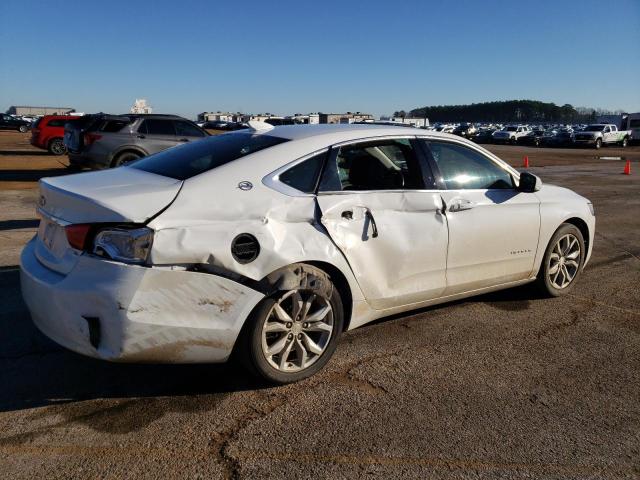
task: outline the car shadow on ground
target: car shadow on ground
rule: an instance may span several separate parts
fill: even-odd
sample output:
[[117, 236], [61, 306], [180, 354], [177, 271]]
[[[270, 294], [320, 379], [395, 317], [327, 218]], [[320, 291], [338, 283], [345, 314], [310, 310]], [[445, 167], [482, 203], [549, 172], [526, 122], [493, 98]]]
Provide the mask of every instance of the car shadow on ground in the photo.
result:
[[20, 219], [18, 220], [0, 220], [0, 231], [14, 230], [23, 229], [34, 229], [38, 227], [39, 223], [39, 219]]
[[[122, 399], [219, 394], [240, 391], [262, 389], [270, 386], [253, 377], [235, 363], [223, 364], [160, 365], [140, 364], [120, 364], [96, 360], [73, 353], [59, 346], [40, 333], [34, 325], [22, 300], [19, 285], [19, 271], [17, 267], [0, 269], [0, 302], [3, 306], [0, 316], [0, 385], [0, 412], [93, 399], [117, 398]], [[519, 310], [529, 308], [530, 301], [536, 298], [536, 290], [526, 286], [488, 294], [459, 302], [484, 302], [506, 310]], [[409, 312], [413, 315], [452, 305], [446, 304]], [[389, 322], [407, 315], [403, 314], [383, 318], [373, 324]]]
[[61, 163], [59, 168], [35, 169], [10, 169], [0, 171], [0, 182], [23, 182], [27, 181], [32, 182], [36, 182], [45, 177], [49, 177], [65, 175], [72, 173], [76, 173], [69, 170], [65, 165]]
[[154, 365], [150, 364], [120, 364], [96, 360], [73, 353], [59, 346], [40, 333], [33, 323], [21, 297], [19, 282], [19, 271], [17, 267], [7, 267], [0, 270], [0, 359], [0, 412], [92, 399], [198, 395], [260, 389], [268, 386], [250, 375], [237, 365], [233, 364]]
[[32, 150], [0, 150], [0, 156], [54, 156], [47, 151]]

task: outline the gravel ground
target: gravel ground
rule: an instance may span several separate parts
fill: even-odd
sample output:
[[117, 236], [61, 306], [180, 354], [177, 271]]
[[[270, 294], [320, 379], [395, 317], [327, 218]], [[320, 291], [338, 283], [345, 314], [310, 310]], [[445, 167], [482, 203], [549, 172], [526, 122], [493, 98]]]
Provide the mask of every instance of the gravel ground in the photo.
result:
[[[570, 297], [543, 300], [528, 286], [393, 317], [345, 334], [332, 361], [319, 375], [294, 385], [272, 388], [257, 383], [235, 367], [226, 365], [163, 366], [110, 364], [85, 358], [61, 349], [36, 331], [21, 300], [17, 265], [19, 250], [38, 224], [34, 220], [35, 182], [39, 176], [63, 173], [56, 158], [30, 150], [24, 136], [0, 131], [0, 426], [0, 477], [16, 479], [47, 478], [127, 477], [226, 478], [456, 478], [563, 479], [640, 478], [640, 293], [640, 149], [565, 150], [494, 146], [489, 148], [516, 166], [528, 154], [532, 171], [548, 182], [570, 187], [594, 201], [598, 224], [593, 258]], [[624, 156], [633, 160], [631, 177], [622, 175], [622, 160], [598, 160], [597, 156]]]

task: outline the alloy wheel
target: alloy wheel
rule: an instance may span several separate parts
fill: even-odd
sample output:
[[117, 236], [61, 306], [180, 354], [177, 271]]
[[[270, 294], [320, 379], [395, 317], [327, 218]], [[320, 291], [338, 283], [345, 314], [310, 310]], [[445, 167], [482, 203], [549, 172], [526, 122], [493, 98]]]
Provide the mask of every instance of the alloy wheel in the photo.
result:
[[66, 149], [62, 141], [58, 140], [55, 141], [51, 143], [51, 152], [56, 155], [63, 155], [66, 151]]
[[333, 311], [329, 300], [312, 292], [303, 290], [292, 290], [287, 292], [279, 298], [271, 309], [262, 327], [262, 352], [270, 365], [279, 371], [288, 373], [301, 371], [313, 365], [322, 355], [328, 346], [333, 332], [334, 322]]
[[572, 234], [566, 234], [559, 239], [553, 249], [549, 257], [548, 272], [549, 281], [554, 288], [561, 290], [569, 286], [577, 274], [580, 265], [581, 247], [577, 237]]

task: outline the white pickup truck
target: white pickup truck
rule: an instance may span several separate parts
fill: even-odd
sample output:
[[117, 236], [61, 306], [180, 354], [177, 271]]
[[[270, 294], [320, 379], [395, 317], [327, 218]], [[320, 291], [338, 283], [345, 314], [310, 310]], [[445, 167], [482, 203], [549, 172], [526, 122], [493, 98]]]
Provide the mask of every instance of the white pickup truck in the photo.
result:
[[511, 125], [493, 133], [492, 136], [494, 143], [507, 143], [516, 144], [519, 138], [525, 136], [531, 131], [530, 127], [522, 125]]
[[604, 145], [608, 145], [617, 144], [623, 147], [627, 146], [631, 139], [632, 135], [630, 130], [618, 130], [617, 126], [613, 124], [594, 124], [588, 126], [583, 130], [575, 133], [574, 140], [574, 145], [590, 145], [597, 149], [601, 148]]

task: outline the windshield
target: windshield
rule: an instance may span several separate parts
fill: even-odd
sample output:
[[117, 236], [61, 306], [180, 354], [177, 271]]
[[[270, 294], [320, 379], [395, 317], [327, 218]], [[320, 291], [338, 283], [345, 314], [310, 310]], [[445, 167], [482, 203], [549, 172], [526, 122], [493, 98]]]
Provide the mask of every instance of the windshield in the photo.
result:
[[221, 135], [188, 144], [183, 146], [171, 148], [129, 164], [129, 167], [180, 180], [184, 180], [253, 153], [279, 144], [288, 141], [287, 139], [260, 134], [247, 133], [243, 132]]
[[592, 126], [588, 126], [582, 131], [590, 131], [594, 132], [597, 131], [601, 131], [604, 129], [604, 125], [590, 125]]

